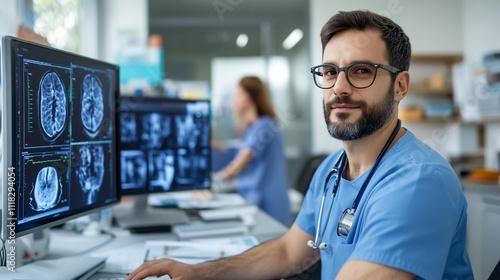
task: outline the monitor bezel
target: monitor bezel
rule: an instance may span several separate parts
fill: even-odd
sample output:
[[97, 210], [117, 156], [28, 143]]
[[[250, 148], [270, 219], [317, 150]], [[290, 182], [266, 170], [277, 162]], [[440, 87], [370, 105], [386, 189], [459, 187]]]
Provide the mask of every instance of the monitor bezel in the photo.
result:
[[[131, 102], [154, 102], [177, 103], [182, 104], [195, 103], [200, 102], [207, 103], [209, 109], [208, 114], [209, 129], [208, 130], [209, 135], [208, 136], [210, 140], [212, 135], [211, 123], [212, 119], [211, 100], [206, 98], [194, 99], [190, 98], [190, 99], [173, 98], [156, 96], [143, 96], [125, 95], [121, 95], [121, 105], [125, 106], [124, 104]], [[160, 189], [152, 191], [148, 189], [121, 189], [122, 196], [132, 196], [153, 194], [173, 192], [191, 191], [198, 190], [211, 190], [212, 179], [209, 175], [210, 186], [206, 188], [201, 187], [183, 188], [178, 189], [176, 188], [165, 191]], [[210, 173], [212, 166], [212, 153], [210, 149], [210, 142], [208, 148], [209, 152], [208, 167]], [[122, 150], [121, 148], [118, 152], [118, 158], [120, 158], [120, 153]], [[119, 138], [117, 142], [120, 142], [120, 148], [121, 146], [121, 142]], [[120, 107], [120, 112], [124, 108]], [[120, 139], [120, 132], [118, 132], [119, 137]], [[121, 177], [120, 180], [121, 183]]]
[[[13, 148], [15, 121], [15, 98], [12, 96], [14, 92], [13, 83], [15, 77], [9, 77], [8, 73], [14, 74], [13, 56], [15, 55], [14, 48], [17, 44], [25, 45], [40, 51], [50, 53], [61, 56], [66, 56], [71, 59], [96, 65], [110, 69], [115, 72], [114, 82], [116, 86], [113, 96], [113, 101], [111, 105], [110, 112], [114, 118], [113, 125], [111, 132], [112, 137], [115, 141], [111, 146], [111, 163], [114, 167], [112, 177], [115, 185], [113, 198], [112, 196], [108, 202], [100, 202], [94, 205], [73, 209], [63, 213], [58, 217], [52, 217], [31, 221], [24, 225], [18, 225], [16, 220], [15, 232], [17, 237], [25, 235], [48, 228], [56, 226], [79, 217], [100, 211], [120, 203], [121, 199], [121, 188], [119, 184], [120, 179], [119, 175], [120, 163], [117, 159], [119, 148], [119, 136], [117, 130], [119, 126], [119, 116], [118, 112], [120, 97], [119, 71], [119, 66], [100, 60], [73, 53], [10, 36], [1, 37], [1, 55], [4, 60], [2, 63], [3, 76], [5, 80], [2, 83], [2, 106], [9, 109], [1, 111], [2, 135], [2, 144], [3, 148], [1, 169], [4, 175], [7, 175], [7, 168], [15, 165], [14, 159], [18, 157], [13, 155], [14, 151], [7, 151], [6, 147]], [[10, 216], [7, 212], [8, 208], [8, 177], [4, 176], [1, 187], [3, 208], [2, 220], [8, 223]], [[6, 240], [11, 234], [4, 225], [1, 229], [6, 232], [1, 235]], [[16, 181], [20, 171], [16, 169]], [[16, 209], [17, 210], [18, 205], [16, 200]]]

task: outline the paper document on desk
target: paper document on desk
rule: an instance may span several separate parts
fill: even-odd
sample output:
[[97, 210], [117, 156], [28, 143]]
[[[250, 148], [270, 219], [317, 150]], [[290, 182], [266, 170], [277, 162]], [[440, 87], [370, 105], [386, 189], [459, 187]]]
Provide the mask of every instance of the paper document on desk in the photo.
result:
[[104, 268], [100, 271], [104, 272], [123, 273], [129, 273], [135, 269], [144, 262], [144, 257], [146, 253], [146, 249], [143, 242], [137, 242], [123, 247], [106, 250], [98, 252], [92, 254], [92, 256], [97, 257], [106, 257], [107, 259]]
[[230, 219], [240, 219], [247, 216], [253, 216], [258, 212], [258, 207], [254, 205], [245, 205], [243, 206], [233, 207], [217, 209], [201, 210], [198, 212], [201, 218], [205, 221], [227, 220]]
[[185, 209], [207, 209], [228, 207], [245, 205], [249, 203], [244, 199], [237, 193], [222, 193], [218, 194], [213, 194], [211, 198], [206, 200], [195, 200], [197, 199], [178, 201], [178, 207]]
[[188, 224], [173, 225], [172, 232], [181, 240], [200, 238], [205, 238], [222, 236], [226, 235], [238, 236], [245, 235], [249, 234], [250, 229], [247, 225], [240, 221], [234, 221], [231, 220], [227, 221], [220, 221], [202, 222], [194, 221]]
[[169, 258], [184, 262], [193, 264], [235, 255], [239, 254], [255, 246], [259, 243], [255, 237], [250, 235], [245, 236], [218, 238], [194, 239], [188, 242], [170, 241], [146, 241], [146, 247], [147, 251], [145, 259], [147, 261], [163, 258]]
[[248, 204], [249, 203], [237, 193], [213, 193], [209, 191], [191, 191], [187, 192], [176, 192], [153, 194], [148, 197], [148, 205], [156, 207], [176, 207], [184, 209], [208, 209], [226, 207], [239, 206]]

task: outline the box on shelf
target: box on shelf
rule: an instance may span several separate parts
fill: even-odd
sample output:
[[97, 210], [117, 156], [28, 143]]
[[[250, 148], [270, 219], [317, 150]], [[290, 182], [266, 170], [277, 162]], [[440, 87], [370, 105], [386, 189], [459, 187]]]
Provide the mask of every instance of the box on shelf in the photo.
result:
[[453, 70], [453, 84], [454, 100], [456, 105], [460, 110], [461, 118], [466, 122], [471, 122], [480, 121], [484, 119], [500, 118], [500, 84], [489, 85], [484, 71], [474, 72], [472, 66], [462, 63], [454, 65]]
[[432, 101], [427, 103], [424, 109], [425, 111], [425, 117], [430, 118], [450, 117], [454, 115], [454, 110], [453, 105], [451, 101]]
[[424, 118], [424, 114], [422, 109], [421, 108], [413, 107], [403, 107], [399, 109], [399, 118], [401, 118], [403, 120], [409, 120], [418, 121], [423, 119]]

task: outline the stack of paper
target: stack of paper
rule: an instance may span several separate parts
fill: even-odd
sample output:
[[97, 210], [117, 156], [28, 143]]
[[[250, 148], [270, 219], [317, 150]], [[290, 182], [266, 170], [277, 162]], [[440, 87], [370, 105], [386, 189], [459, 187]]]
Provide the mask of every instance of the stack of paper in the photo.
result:
[[239, 221], [220, 221], [218, 222], [193, 222], [186, 224], [176, 225], [172, 227], [172, 232], [181, 240], [197, 238], [213, 236], [222, 235], [240, 235], [249, 233], [249, 228], [243, 222]]
[[239, 194], [235, 193], [218, 193], [213, 195], [210, 199], [204, 200], [197, 200], [197, 199], [178, 201], [178, 207], [181, 208], [208, 209], [228, 207], [239, 206], [248, 204], [248, 202], [242, 198]]
[[173, 192], [154, 194], [148, 196], [148, 204], [155, 207], [177, 207], [183, 209], [208, 209], [239, 206], [248, 204], [249, 203], [237, 193], [214, 193], [206, 191], [187, 191], [185, 192]]
[[188, 242], [170, 241], [150, 241], [146, 242], [146, 247], [147, 251], [145, 261], [148, 261], [163, 258], [169, 258], [188, 263], [195, 263], [227, 257], [239, 254], [257, 245], [258, 242], [254, 236], [242, 236], [226, 238], [194, 239]]
[[254, 205], [245, 205], [243, 206], [234, 207], [203, 210], [201, 210], [198, 212], [201, 218], [205, 221], [227, 220], [234, 219], [241, 219], [247, 216], [253, 216], [258, 212], [258, 207]]

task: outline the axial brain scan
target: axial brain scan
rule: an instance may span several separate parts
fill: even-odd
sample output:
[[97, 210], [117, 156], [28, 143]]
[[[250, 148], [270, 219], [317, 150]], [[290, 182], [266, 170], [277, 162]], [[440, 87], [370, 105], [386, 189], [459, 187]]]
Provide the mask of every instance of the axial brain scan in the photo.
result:
[[143, 124], [142, 140], [147, 148], [157, 148], [161, 147], [165, 140], [171, 133], [170, 120], [170, 116], [166, 116], [158, 113], [151, 113], [143, 116]]
[[49, 166], [43, 168], [39, 171], [35, 182], [33, 186], [32, 194], [30, 198], [30, 205], [33, 210], [38, 211], [44, 211], [53, 208], [59, 201], [61, 197], [61, 185], [56, 169], [53, 167]]
[[82, 89], [82, 104], [81, 117], [82, 121], [85, 131], [89, 136], [93, 138], [98, 134], [101, 124], [103, 120], [104, 113], [103, 94], [102, 92], [103, 88], [101, 82], [98, 77], [92, 74], [87, 74], [83, 80]]
[[77, 164], [78, 167], [76, 171], [82, 192], [88, 196], [86, 201], [88, 205], [96, 201], [96, 194], [100, 191], [104, 175], [104, 151], [102, 146], [98, 145], [85, 145], [80, 147], [78, 151], [79, 153], [79, 161]]
[[40, 82], [39, 92], [40, 108], [40, 119], [45, 138], [49, 141], [55, 140], [62, 132], [65, 126], [67, 112], [66, 108], [67, 100], [64, 86], [59, 76], [55, 72], [49, 71], [42, 78]]

